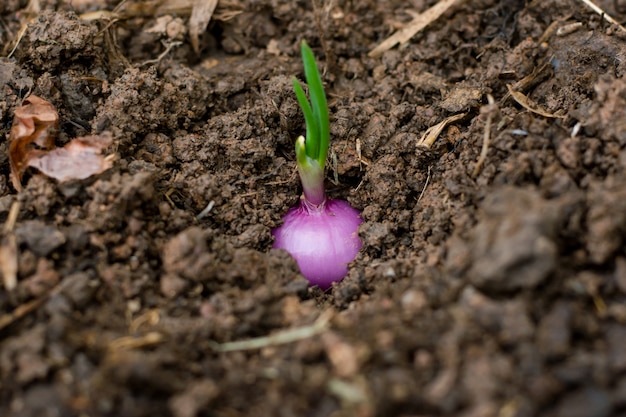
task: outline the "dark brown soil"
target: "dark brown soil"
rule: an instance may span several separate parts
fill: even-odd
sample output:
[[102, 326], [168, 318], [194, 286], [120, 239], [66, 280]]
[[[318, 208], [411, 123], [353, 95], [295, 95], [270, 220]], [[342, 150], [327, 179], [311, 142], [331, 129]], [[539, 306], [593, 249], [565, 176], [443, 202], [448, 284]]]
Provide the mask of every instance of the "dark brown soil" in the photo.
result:
[[[117, 159], [112, 169], [88, 180], [61, 184], [30, 171], [19, 194], [10, 186], [7, 139], [0, 144], [0, 221], [4, 224], [15, 201], [22, 203], [14, 230], [18, 245], [18, 286], [0, 294], [0, 415], [10, 417], [94, 416], [137, 417], [334, 416], [595, 417], [626, 416], [626, 35], [576, 0], [463, 0], [405, 44], [372, 59], [367, 53], [406, 22], [438, 1], [334, 1], [315, 9], [309, 1], [222, 1], [195, 54], [187, 32], [189, 14], [144, 15], [115, 21], [81, 19], [81, 14], [115, 8], [117, 0], [40, 0], [41, 11], [27, 12], [27, 0], [11, 0], [0, 3], [0, 82], [0, 136], [7, 137], [15, 109], [28, 94], [36, 94], [57, 106], [61, 120], [59, 144], [81, 135], [112, 132]], [[291, 87], [291, 75], [303, 76], [298, 44], [306, 38], [324, 67], [331, 111], [333, 163], [327, 173], [329, 194], [362, 210], [362, 250], [345, 279], [326, 293], [310, 287], [287, 252], [272, 250], [271, 231], [300, 196], [292, 145], [305, 126]], [[296, 341], [247, 349], [222, 343], [289, 334], [296, 328], [315, 333]], [[447, 126], [429, 149], [417, 145], [425, 131], [451, 115], [468, 114]], [[508, 95], [507, 84], [515, 88], [556, 119], [531, 112]], [[619, 21], [626, 20], [624, 1], [598, 0], [597, 4]], [[482, 169], [476, 168], [488, 125], [491, 139]], [[164, 54], [167, 43], [182, 42]]]

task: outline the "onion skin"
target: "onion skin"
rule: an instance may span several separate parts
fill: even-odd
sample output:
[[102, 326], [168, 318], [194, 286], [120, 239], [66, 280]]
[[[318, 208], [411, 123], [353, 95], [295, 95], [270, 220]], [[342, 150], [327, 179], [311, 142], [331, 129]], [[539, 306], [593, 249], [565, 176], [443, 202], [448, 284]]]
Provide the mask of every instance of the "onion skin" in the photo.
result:
[[298, 205], [290, 209], [283, 218], [285, 224], [271, 231], [275, 238], [273, 248], [285, 249], [295, 258], [302, 273], [309, 281], [311, 285], [317, 285], [323, 290], [329, 289], [333, 282], [341, 281], [348, 273], [348, 264], [354, 260], [362, 245], [361, 241], [358, 235], [358, 226], [362, 221], [359, 211], [351, 207], [346, 201], [327, 199], [319, 205], [314, 205], [303, 197]]

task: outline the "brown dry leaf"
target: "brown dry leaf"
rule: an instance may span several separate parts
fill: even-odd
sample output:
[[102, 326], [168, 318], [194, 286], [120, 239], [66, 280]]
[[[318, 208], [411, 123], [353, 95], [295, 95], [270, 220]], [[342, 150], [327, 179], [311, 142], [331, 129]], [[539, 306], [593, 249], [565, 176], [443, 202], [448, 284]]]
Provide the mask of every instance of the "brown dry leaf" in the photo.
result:
[[461, 120], [470, 113], [463, 113], [450, 116], [445, 119], [441, 122], [436, 125], [430, 127], [422, 136], [417, 146], [421, 147], [430, 148], [439, 136], [448, 125], [457, 121]]
[[48, 152], [39, 152], [32, 157], [28, 162], [28, 166], [35, 168], [44, 174], [61, 182], [84, 179], [103, 172], [111, 167], [113, 158], [101, 156], [101, 152], [112, 143], [112, 139], [111, 134], [105, 134], [98, 136], [87, 136], [74, 139], [62, 148], [54, 149]]
[[189, 32], [191, 45], [196, 53], [199, 53], [199, 35], [206, 30], [207, 26], [210, 21], [217, 6], [218, 0], [195, 0], [193, 6], [189, 22]]
[[25, 170], [29, 167], [36, 168], [44, 174], [61, 182], [76, 179], [84, 179], [104, 171], [111, 167], [112, 157], [102, 157], [101, 152], [112, 143], [112, 137], [107, 133], [97, 136], [87, 136], [74, 139], [62, 148], [56, 148], [54, 142], [58, 127], [58, 114], [54, 106], [49, 102], [36, 96], [29, 96], [15, 112], [13, 124], [10, 134], [9, 156], [11, 168], [11, 178], [14, 188], [19, 191], [22, 189], [21, 180]]
[[523, 94], [519, 92], [514, 90], [511, 85], [507, 85], [509, 92], [515, 101], [523, 107], [533, 113], [549, 118], [563, 118], [567, 117], [563, 115], [550, 113], [542, 109], [533, 101], [529, 98]]
[[55, 108], [51, 103], [31, 94], [15, 112], [13, 123], [9, 138], [9, 157], [11, 169], [11, 181], [16, 190], [21, 190], [21, 181], [24, 171], [28, 166], [28, 161], [33, 151], [48, 150], [54, 148], [54, 138], [58, 129], [58, 114]]

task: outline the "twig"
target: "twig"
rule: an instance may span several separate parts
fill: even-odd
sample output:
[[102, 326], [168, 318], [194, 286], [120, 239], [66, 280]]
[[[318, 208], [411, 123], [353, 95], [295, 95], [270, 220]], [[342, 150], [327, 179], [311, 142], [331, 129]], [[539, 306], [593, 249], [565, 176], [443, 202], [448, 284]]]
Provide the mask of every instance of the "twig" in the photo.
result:
[[18, 214], [22, 204], [18, 201], [14, 201], [11, 206], [9, 212], [7, 219], [4, 225], [4, 231], [5, 233], [13, 231], [15, 226]]
[[7, 58], [11, 58], [12, 54], [13, 55], [20, 43], [28, 28], [28, 24], [24, 23], [19, 32], [14, 46], [8, 55]]
[[617, 26], [618, 28], [624, 32], [626, 32], [626, 28], [625, 28], [618, 22], [614, 19], [598, 6], [590, 0], [580, 0], [595, 12], [600, 15], [603, 19], [612, 24]]
[[157, 332], [150, 332], [146, 334], [139, 337], [131, 336], [124, 336], [114, 340], [106, 347], [111, 351], [124, 350], [129, 350], [142, 348], [148, 346], [153, 346], [158, 344], [164, 341], [164, 336]]
[[166, 56], [167, 56], [172, 49], [181, 45], [182, 45], [182, 42], [177, 41], [171, 42], [167, 42], [163, 41], [162, 43], [166, 48], [158, 57], [154, 59], [148, 60], [140, 64], [140, 66], [150, 65], [153, 64], [157, 64]]
[[417, 203], [419, 203], [422, 198], [429, 183], [431, 175], [431, 168], [429, 165], [427, 173], [427, 178], [425, 182], [424, 186], [418, 198]]
[[0, 271], [2, 272], [4, 288], [8, 291], [12, 291], [17, 285], [18, 262], [17, 241], [16, 237], [13, 231], [21, 205], [20, 201], [14, 201], [11, 205], [9, 213], [1, 234], [0, 251]]
[[231, 342], [220, 344], [215, 342], [211, 343], [213, 350], [220, 352], [227, 352], [247, 350], [260, 349], [265, 347], [291, 343], [310, 338], [319, 334], [327, 329], [332, 315], [332, 310], [328, 310], [319, 317], [313, 324], [308, 326], [281, 331], [272, 335], [247, 340]]
[[427, 25], [436, 20], [446, 11], [455, 4], [459, 0], [440, 0], [440, 1], [422, 13], [415, 15], [412, 21], [408, 23], [405, 27], [395, 33], [369, 52], [368, 56], [375, 58], [380, 56], [385, 52], [393, 47], [398, 43], [403, 44], [407, 42], [416, 34], [426, 27]]
[[38, 308], [43, 305], [46, 300], [51, 296], [60, 292], [67, 286], [68, 281], [62, 281], [46, 293], [38, 298], [30, 301], [15, 308], [12, 312], [4, 314], [0, 316], [0, 331], [25, 316], [34, 311]]
[[28, 24], [41, 12], [41, 5], [39, 0], [30, 0], [28, 4], [25, 9], [19, 13], [23, 16], [21, 19], [21, 27], [18, 33], [18, 36], [14, 46], [6, 58], [10, 58], [16, 50], [26, 32], [28, 28]]
[[487, 95], [488, 103], [488, 112], [484, 135], [483, 143], [481, 152], [478, 160], [472, 174], [472, 178], [476, 178], [479, 174], [486, 159], [490, 142], [490, 136], [495, 104], [494, 98], [489, 94]]
[[5, 314], [0, 317], [0, 330], [5, 328], [17, 320], [25, 316], [31, 312], [35, 310], [44, 303], [48, 296], [48, 294], [39, 298], [30, 301], [17, 307], [10, 313]]

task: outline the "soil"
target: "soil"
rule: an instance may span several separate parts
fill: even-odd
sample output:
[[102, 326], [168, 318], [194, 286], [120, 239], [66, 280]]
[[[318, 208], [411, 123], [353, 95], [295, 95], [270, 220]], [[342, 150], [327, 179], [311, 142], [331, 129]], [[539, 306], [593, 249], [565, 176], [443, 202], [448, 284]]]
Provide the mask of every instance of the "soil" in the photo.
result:
[[[4, 230], [3, 246], [15, 235], [18, 251], [18, 286], [0, 290], [0, 415], [13, 417], [92, 416], [140, 417], [331, 416], [596, 417], [626, 416], [626, 34], [577, 0], [462, 0], [406, 43], [373, 58], [367, 52], [437, 1], [363, 0], [313, 4], [307, 1], [221, 1], [195, 52], [189, 37], [189, 10], [163, 13], [142, 2], [133, 16], [123, 14], [139, 1], [119, 4], [120, 19], [86, 19], [97, 11], [115, 9], [118, 0], [39, 0], [11, 0], [0, 3], [0, 82], [0, 221], [8, 223], [10, 207], [21, 204], [13, 230]], [[292, 145], [305, 126], [291, 86], [291, 76], [303, 76], [298, 44], [303, 38], [312, 46], [323, 69], [331, 113], [331, 157], [327, 177], [327, 193], [362, 210], [361, 251], [344, 280], [325, 292], [308, 286], [290, 255], [272, 248], [272, 231], [301, 194]], [[86, 180], [58, 183], [34, 171], [27, 172], [20, 194], [10, 186], [7, 138], [15, 110], [30, 93], [51, 101], [60, 112], [59, 146], [78, 136], [112, 132], [116, 160], [112, 169]], [[427, 129], [459, 113], [428, 148], [419, 143]], [[597, 0], [596, 4], [619, 21], [626, 20], [623, 1]], [[486, 139], [486, 159], [478, 162]]]

